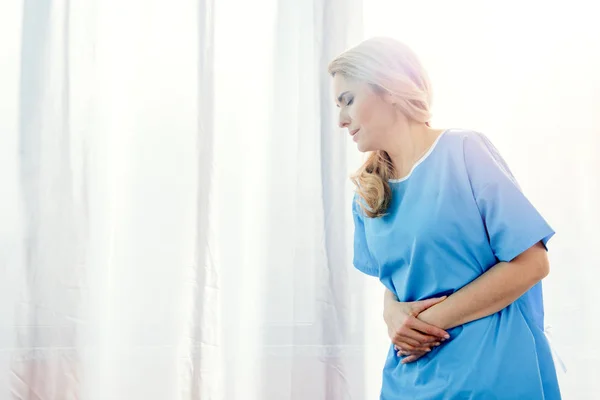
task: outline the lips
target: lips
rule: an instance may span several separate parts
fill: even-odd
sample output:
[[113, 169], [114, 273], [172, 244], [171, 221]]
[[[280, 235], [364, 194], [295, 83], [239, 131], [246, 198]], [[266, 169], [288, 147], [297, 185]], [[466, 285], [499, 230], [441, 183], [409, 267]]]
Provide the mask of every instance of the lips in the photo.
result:
[[360, 129], [357, 129], [350, 131], [350, 136], [354, 136], [359, 130]]

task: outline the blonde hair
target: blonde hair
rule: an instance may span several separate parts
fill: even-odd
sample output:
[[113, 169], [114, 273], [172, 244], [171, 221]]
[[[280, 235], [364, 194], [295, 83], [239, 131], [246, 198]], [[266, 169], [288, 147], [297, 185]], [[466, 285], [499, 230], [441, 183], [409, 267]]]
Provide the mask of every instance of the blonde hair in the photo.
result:
[[[382, 37], [377, 37], [366, 40], [339, 55], [329, 64], [328, 71], [331, 76], [341, 74], [344, 78], [364, 82], [372, 86], [376, 91], [390, 94], [395, 98], [396, 106], [406, 117], [417, 122], [428, 123], [430, 119], [431, 90], [428, 76], [416, 55], [408, 46], [394, 39]], [[389, 155], [384, 151], [371, 152], [367, 160], [351, 178], [357, 189], [357, 194], [365, 201], [358, 203], [368, 217], [374, 218], [384, 216], [391, 202], [392, 194], [388, 180], [392, 178], [395, 172]]]

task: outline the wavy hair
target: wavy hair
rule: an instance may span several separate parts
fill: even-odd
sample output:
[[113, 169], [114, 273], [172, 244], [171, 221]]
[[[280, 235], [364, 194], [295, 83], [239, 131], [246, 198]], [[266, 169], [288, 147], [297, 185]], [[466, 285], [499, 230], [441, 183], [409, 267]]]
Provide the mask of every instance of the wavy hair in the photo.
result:
[[[364, 82], [372, 86], [376, 92], [391, 94], [395, 99], [396, 106], [408, 119], [427, 124], [430, 119], [431, 89], [428, 75], [414, 52], [406, 45], [392, 38], [376, 37], [364, 41], [339, 55], [329, 64], [328, 71], [331, 76], [341, 74], [344, 78]], [[356, 186], [357, 193], [365, 202], [358, 202], [366, 215], [372, 218], [384, 216], [391, 202], [392, 194], [389, 182], [395, 172], [389, 155], [385, 151], [379, 150], [371, 153], [364, 164], [350, 178]]]

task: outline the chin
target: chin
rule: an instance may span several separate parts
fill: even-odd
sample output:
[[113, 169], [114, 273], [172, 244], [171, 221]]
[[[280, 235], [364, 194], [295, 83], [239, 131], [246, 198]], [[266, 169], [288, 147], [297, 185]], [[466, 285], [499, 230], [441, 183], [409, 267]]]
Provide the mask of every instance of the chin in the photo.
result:
[[374, 150], [367, 145], [363, 144], [359, 142], [358, 144], [357, 142], [357, 148], [360, 152], [364, 153], [369, 152]]

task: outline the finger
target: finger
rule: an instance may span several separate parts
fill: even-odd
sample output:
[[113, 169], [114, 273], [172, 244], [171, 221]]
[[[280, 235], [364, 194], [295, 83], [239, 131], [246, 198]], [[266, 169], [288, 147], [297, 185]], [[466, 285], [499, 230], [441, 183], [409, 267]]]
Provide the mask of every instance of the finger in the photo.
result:
[[447, 298], [447, 296], [443, 296], [441, 297], [428, 299], [411, 303], [413, 313], [417, 313], [413, 316], [420, 314], [420, 313], [436, 304], [440, 303], [441, 302]]
[[425, 355], [426, 354], [412, 354], [402, 360], [402, 363], [405, 364], [413, 362], [419, 359]]
[[416, 355], [412, 355], [405, 358], [400, 362], [403, 364], [405, 364], [413, 362], [421, 358], [421, 356]]
[[430, 348], [435, 343], [439, 343], [439, 341], [430, 343], [422, 344], [415, 340], [410, 340], [403, 336], [399, 338], [396, 338], [391, 342], [401, 349], [413, 351], [418, 350], [423, 350], [426, 348]]
[[416, 318], [410, 318], [407, 322], [410, 327], [426, 334], [431, 335], [430, 337], [434, 337], [435, 341], [438, 338], [448, 339], [450, 336], [447, 332], [435, 326], [426, 323]]
[[396, 351], [420, 352], [426, 352], [430, 351], [430, 347], [424, 346], [411, 346], [405, 343], [400, 342], [394, 346]]
[[398, 333], [391, 339], [394, 344], [402, 346], [402, 342], [412, 347], [421, 347], [422, 343], [417, 340], [411, 338], [404, 335], [400, 333]]
[[392, 340], [395, 344], [396, 342], [403, 341], [412, 345], [413, 346], [422, 346], [429, 343], [441, 340], [437, 337], [431, 336], [423, 333], [416, 329], [417, 323], [413, 321], [414, 317], [410, 317], [406, 321], [393, 335]]
[[422, 356], [427, 353], [431, 351], [431, 349], [426, 349], [428, 350], [420, 351], [409, 351], [401, 350], [397, 352], [397, 354], [399, 357], [404, 356]]
[[416, 346], [414, 346], [402, 341], [396, 341], [392, 343], [394, 343], [397, 350], [419, 351], [428, 351], [426, 350], [440, 345], [440, 342], [435, 342], [423, 345], [420, 344]]
[[394, 337], [398, 340], [402, 340], [405, 338], [416, 340], [419, 344], [421, 346], [435, 342], [441, 340], [437, 337], [428, 335], [422, 332], [418, 328], [423, 326], [418, 322], [422, 322], [411, 316], [406, 322], [406, 323]]

